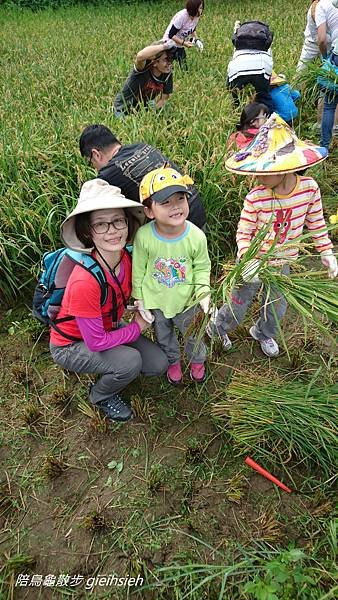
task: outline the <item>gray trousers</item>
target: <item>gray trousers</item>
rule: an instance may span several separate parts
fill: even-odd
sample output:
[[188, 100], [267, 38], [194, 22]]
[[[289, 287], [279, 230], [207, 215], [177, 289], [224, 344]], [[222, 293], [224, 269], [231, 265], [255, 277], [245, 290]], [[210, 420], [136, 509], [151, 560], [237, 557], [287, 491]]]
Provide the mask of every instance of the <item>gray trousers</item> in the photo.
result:
[[[172, 318], [166, 318], [160, 309], [151, 309], [155, 318], [154, 327], [157, 340], [160, 347], [166, 355], [169, 363], [169, 365], [177, 363], [180, 359], [180, 349], [175, 330], [175, 325], [183, 336], [186, 332], [191, 324], [195, 316], [200, 312], [200, 307], [196, 305], [184, 312], [179, 314]], [[190, 363], [204, 363], [207, 355], [206, 347], [203, 341], [197, 339], [197, 336], [191, 335], [185, 337], [185, 351], [188, 357]]]
[[109, 399], [112, 395], [121, 391], [141, 373], [147, 376], [157, 376], [163, 374], [169, 365], [164, 352], [155, 344], [141, 335], [136, 341], [129, 344], [121, 345], [104, 351], [96, 352], [90, 351], [84, 342], [77, 342], [63, 347], [50, 345], [50, 351], [53, 359], [57, 364], [66, 369], [78, 373], [96, 373], [102, 375], [91, 388], [90, 399], [93, 404]]
[[[216, 326], [217, 332], [221, 335], [223, 330], [226, 334], [236, 328], [243, 320], [254, 298], [257, 294], [262, 284], [258, 283], [245, 283], [240, 287], [234, 289], [231, 298], [231, 303], [223, 305], [219, 311], [216, 321]], [[263, 295], [260, 310], [260, 316], [255, 325], [257, 336], [260, 341], [276, 337], [279, 327], [279, 321], [284, 317], [287, 307], [287, 303], [283, 295], [275, 288], [269, 288], [269, 290], [263, 287]], [[284, 265], [281, 271], [285, 274], [289, 274], [289, 265]]]

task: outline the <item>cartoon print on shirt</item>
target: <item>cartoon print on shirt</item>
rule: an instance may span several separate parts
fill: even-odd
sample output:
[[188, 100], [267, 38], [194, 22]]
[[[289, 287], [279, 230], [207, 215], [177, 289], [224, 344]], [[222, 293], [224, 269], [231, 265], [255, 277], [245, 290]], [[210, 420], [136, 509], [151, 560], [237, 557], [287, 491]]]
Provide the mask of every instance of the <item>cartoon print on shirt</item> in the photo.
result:
[[192, 27], [192, 28], [185, 32], [183, 32], [179, 33], [179, 37], [186, 40], [188, 38], [192, 35], [196, 28], [197, 27]]
[[281, 209], [277, 210], [275, 214], [276, 218], [274, 222], [273, 227], [276, 237], [278, 236], [278, 243], [281, 244], [285, 242], [288, 232], [290, 228], [291, 224], [292, 209], [290, 208], [285, 210]]
[[165, 285], [166, 287], [171, 288], [175, 286], [176, 284], [185, 283], [186, 275], [186, 267], [185, 263], [187, 259], [185, 257], [173, 258], [163, 258], [159, 257], [154, 261], [154, 266], [156, 270], [153, 274], [153, 277], [157, 280], [159, 284]]
[[148, 80], [144, 85], [142, 89], [142, 95], [145, 99], [146, 98], [156, 97], [159, 93], [163, 93], [164, 86], [164, 82], [160, 83], [152, 80]]

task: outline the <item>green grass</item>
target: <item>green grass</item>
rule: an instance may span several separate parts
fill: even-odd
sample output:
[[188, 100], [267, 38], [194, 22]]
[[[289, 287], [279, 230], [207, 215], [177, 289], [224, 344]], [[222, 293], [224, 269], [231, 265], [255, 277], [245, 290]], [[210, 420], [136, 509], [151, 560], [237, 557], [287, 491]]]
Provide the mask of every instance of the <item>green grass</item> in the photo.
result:
[[[164, 3], [114, 4], [110, 7], [80, 7], [35, 13], [1, 9], [0, 16], [2, 30], [0, 67], [5, 74], [1, 104], [0, 144], [2, 149], [0, 162], [1, 220], [0, 248], [3, 294], [7, 300], [23, 293], [37, 271], [37, 264], [42, 252], [60, 244], [58, 227], [66, 213], [75, 202], [82, 182], [95, 174], [81, 161], [78, 150], [78, 137], [87, 123], [104, 122], [126, 143], [144, 140], [158, 147], [193, 176], [204, 198], [210, 224], [209, 235], [211, 256], [215, 261], [234, 251], [234, 235], [243, 198], [250, 185], [248, 178], [238, 178], [226, 172], [223, 166], [227, 140], [239, 116], [232, 106], [230, 96], [224, 88], [227, 63], [232, 53], [231, 30], [235, 19], [261, 18], [267, 20], [275, 32], [274, 55], [276, 70], [292, 75], [296, 59], [296, 48], [301, 48], [306, 0], [301, 1], [295, 14], [292, 6], [285, 8], [286, 15], [281, 20], [279, 4], [256, 1], [250, 8], [244, 0], [226, 6], [210, 0], [199, 26], [199, 35], [205, 40], [205, 52], [201, 55], [192, 49], [188, 56], [190, 68], [188, 73], [175, 72], [175, 91], [169, 103], [161, 113], [143, 110], [137, 117], [130, 116], [123, 121], [115, 121], [111, 111], [112, 101], [131, 67], [134, 56], [141, 47], [160, 37], [170, 17], [181, 5], [177, 2]], [[328, 165], [312, 170], [323, 187], [324, 198], [330, 211], [336, 201], [336, 180]], [[313, 137], [308, 125], [313, 121], [311, 100], [306, 100], [300, 111], [299, 133], [307, 137]], [[285, 44], [285, 21], [292, 30], [293, 45]]]

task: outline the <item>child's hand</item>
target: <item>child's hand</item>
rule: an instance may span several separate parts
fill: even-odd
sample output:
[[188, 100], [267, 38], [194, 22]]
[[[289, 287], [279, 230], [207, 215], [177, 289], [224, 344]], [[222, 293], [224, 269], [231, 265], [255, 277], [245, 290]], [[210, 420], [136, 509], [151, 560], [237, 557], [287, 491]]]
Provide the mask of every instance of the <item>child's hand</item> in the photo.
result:
[[184, 41], [184, 42], [183, 46], [187, 48], [189, 48], [193, 47], [194, 43], [189, 41]]
[[210, 302], [210, 293], [209, 295], [205, 297], [200, 300], [199, 304], [201, 308], [205, 314], [208, 314], [209, 310]]
[[249, 261], [248, 261], [246, 265], [244, 267], [242, 273], [242, 278], [244, 282], [249, 283], [259, 283], [260, 281], [258, 274], [259, 269], [261, 264], [259, 259], [253, 259]]
[[241, 22], [238, 20], [236, 20], [234, 24], [233, 33], [235, 34], [240, 26], [241, 26]]
[[134, 304], [144, 320], [148, 323], [150, 324], [154, 321], [154, 317], [152, 313], [148, 310], [144, 308], [144, 305], [142, 300], [136, 300], [135, 299]]
[[139, 326], [142, 332], [147, 329], [151, 326], [151, 324], [145, 320], [143, 318], [140, 313], [140, 312], [137, 311], [134, 316], [134, 322], [136, 322]]
[[328, 268], [328, 277], [332, 279], [336, 278], [337, 277], [338, 271], [337, 259], [336, 258], [333, 254], [332, 250], [328, 250], [321, 253], [321, 261], [324, 266]]

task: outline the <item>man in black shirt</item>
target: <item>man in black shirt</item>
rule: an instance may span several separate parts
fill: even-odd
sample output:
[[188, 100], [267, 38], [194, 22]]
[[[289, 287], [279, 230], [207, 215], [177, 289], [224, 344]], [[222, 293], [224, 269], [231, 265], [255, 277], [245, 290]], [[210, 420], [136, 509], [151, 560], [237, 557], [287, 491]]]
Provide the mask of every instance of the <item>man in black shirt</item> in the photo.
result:
[[145, 48], [138, 53], [136, 57], [134, 66], [123, 86], [122, 90], [116, 95], [113, 106], [114, 115], [118, 118], [125, 116], [129, 112], [140, 104], [147, 105], [153, 103], [155, 108], [160, 108], [164, 106], [173, 90], [172, 58], [170, 50], [174, 44], [171, 40], [153, 44]]
[[[140, 142], [128, 145], [123, 145], [108, 128], [100, 124], [88, 125], [82, 132], [79, 144], [81, 153], [97, 171], [98, 177], [106, 181], [110, 184], [119, 187], [124, 195], [130, 199], [139, 202], [139, 185], [144, 175], [152, 170], [167, 164], [181, 173], [180, 169], [157, 149], [150, 145]], [[195, 187], [191, 185], [190, 189], [192, 193], [189, 199], [190, 210], [188, 219], [200, 228], [204, 228], [206, 221], [206, 216], [200, 195]]]

